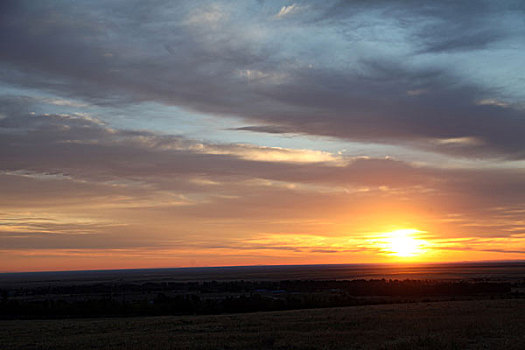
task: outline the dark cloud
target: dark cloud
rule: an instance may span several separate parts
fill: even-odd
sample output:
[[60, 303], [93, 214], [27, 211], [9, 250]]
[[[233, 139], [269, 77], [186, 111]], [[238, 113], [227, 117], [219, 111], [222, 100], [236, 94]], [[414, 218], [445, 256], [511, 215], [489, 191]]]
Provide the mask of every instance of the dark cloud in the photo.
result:
[[[231, 144], [206, 144], [178, 136], [162, 135], [145, 131], [115, 130], [91, 117], [82, 115], [29, 115], [25, 116], [6, 117], [0, 121], [0, 168], [3, 172], [3, 193], [15, 203], [31, 202], [31, 198], [35, 192], [63, 193], [63, 200], [94, 197], [98, 201], [106, 194], [154, 197], [158, 191], [174, 191], [178, 193], [221, 193], [251, 198], [245, 187], [262, 186], [249, 181], [259, 179], [277, 182], [271, 186], [283, 184], [280, 197], [291, 191], [285, 184], [301, 184], [315, 195], [324, 188], [339, 191], [347, 188], [350, 193], [360, 188], [371, 190], [386, 188], [399, 198], [430, 190], [430, 195], [453, 198], [458, 195], [467, 199], [468, 206], [472, 206], [474, 197], [477, 206], [515, 206], [523, 202], [523, 169], [452, 169], [415, 166], [399, 160], [389, 159], [340, 157], [326, 160], [322, 154], [318, 161], [301, 163], [273, 158], [273, 152], [288, 157], [287, 152], [291, 152], [291, 159], [301, 156], [291, 150]], [[270, 202], [276, 193], [263, 189], [263, 193], [253, 192], [258, 202], [265, 204], [264, 193], [268, 192]], [[31, 185], [28, 179], [50, 182], [44, 189], [39, 189], [37, 184]], [[291, 203], [298, 200], [290, 195]], [[401, 190], [401, 194], [395, 194], [396, 189]], [[24, 186], [26, 191], [18, 192]]]
[[[93, 118], [80, 115], [29, 115], [3, 118], [0, 122], [0, 131], [2, 135], [0, 142], [0, 169], [9, 172], [23, 171], [13, 175], [24, 175], [24, 171], [38, 176], [57, 177], [94, 181], [98, 183], [113, 181], [142, 181], [163, 186], [170, 177], [176, 180], [198, 176], [226, 182], [257, 178], [279, 181], [312, 184], [345, 186], [349, 185], [402, 187], [424, 185], [432, 175], [428, 170], [415, 168], [403, 162], [390, 159], [341, 158], [326, 162], [322, 156], [318, 162], [298, 163], [276, 160], [272, 156], [272, 152], [279, 152], [279, 156], [291, 152], [291, 159], [300, 156], [302, 151], [295, 155], [291, 150], [229, 144], [218, 145], [201, 143], [178, 136], [161, 135], [145, 131], [114, 130]], [[75, 185], [80, 189], [88, 185], [82, 183]], [[89, 192], [89, 186], [84, 191]]]
[[259, 126], [253, 126], [239, 127], [232, 130], [247, 131], [276, 134], [282, 134], [298, 132], [290, 128], [286, 128], [281, 126], [273, 125], [263, 125]]
[[[149, 4], [112, 2], [99, 6], [92, 3], [45, 3], [21, 2], [4, 12], [0, 32], [1, 77], [8, 83], [57, 91], [62, 95], [79, 97], [100, 104], [117, 104], [146, 101], [156, 101], [216, 115], [235, 115], [256, 121], [269, 126], [244, 129], [271, 132], [293, 131], [369, 142], [402, 144], [460, 156], [523, 158], [525, 126], [522, 110], [507, 106], [479, 105], [478, 100], [500, 94], [498, 87], [477, 84], [459, 77], [454, 70], [438, 65], [417, 68], [403, 61], [403, 56], [374, 55], [374, 51], [355, 51], [356, 38], [347, 38], [349, 59], [341, 58], [332, 65], [316, 58], [316, 48], [306, 42], [299, 42], [296, 52], [286, 48], [277, 40], [261, 40], [244, 29], [251, 27], [242, 16], [256, 15], [246, 8], [199, 2], [192, 6], [159, 1]], [[408, 38], [418, 51], [445, 54], [451, 51], [473, 51], [485, 48], [491, 43], [511, 38], [519, 28], [496, 27], [497, 20], [508, 16], [513, 4], [494, 6], [489, 4], [411, 3], [346, 2], [324, 8], [313, 6], [308, 12], [324, 13], [323, 25], [336, 31], [351, 26], [368, 28], [361, 41], [380, 39], [369, 31], [389, 20], [386, 30], [411, 30], [413, 36]], [[262, 33], [266, 26], [283, 26], [283, 42], [294, 41], [294, 34], [287, 34], [285, 21], [275, 22], [269, 12], [258, 12], [257, 18]], [[478, 138], [478, 144], [433, 145], [433, 139]], [[322, 24], [298, 21], [293, 24], [309, 30]], [[331, 17], [326, 10], [336, 5], [338, 16]], [[310, 53], [306, 58], [298, 56], [302, 51]], [[345, 55], [335, 50], [334, 55]]]

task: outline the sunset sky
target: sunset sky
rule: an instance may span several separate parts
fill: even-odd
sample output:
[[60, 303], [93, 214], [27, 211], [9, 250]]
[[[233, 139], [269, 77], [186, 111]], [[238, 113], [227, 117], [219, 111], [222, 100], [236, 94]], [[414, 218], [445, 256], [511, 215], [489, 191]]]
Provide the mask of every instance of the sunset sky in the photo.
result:
[[5, 1], [0, 1], [0, 272], [234, 265], [525, 260], [525, 2], [521, 1], [105, 1]]

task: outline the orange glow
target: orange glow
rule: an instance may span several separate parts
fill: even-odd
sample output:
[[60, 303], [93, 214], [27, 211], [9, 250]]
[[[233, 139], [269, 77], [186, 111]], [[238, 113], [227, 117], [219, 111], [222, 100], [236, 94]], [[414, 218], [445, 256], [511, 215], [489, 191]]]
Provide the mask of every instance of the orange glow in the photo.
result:
[[416, 229], [398, 229], [381, 235], [380, 238], [374, 241], [375, 245], [385, 254], [402, 258], [420, 258], [426, 253], [429, 243], [416, 235], [424, 232]]
[[409, 257], [419, 255], [421, 255], [423, 252], [422, 246], [424, 245], [424, 241], [413, 237], [411, 235], [420, 231], [416, 230], [407, 229], [403, 230], [399, 230], [391, 232], [391, 236], [389, 240], [393, 254], [402, 257]]

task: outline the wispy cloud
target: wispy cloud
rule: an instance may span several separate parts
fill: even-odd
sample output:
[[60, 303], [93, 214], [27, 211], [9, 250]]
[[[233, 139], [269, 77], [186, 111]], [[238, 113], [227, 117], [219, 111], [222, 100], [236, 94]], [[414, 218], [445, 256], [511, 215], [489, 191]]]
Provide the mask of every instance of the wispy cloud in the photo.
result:
[[288, 16], [300, 10], [301, 8], [302, 7], [294, 3], [293, 4], [281, 7], [281, 8], [277, 14], [274, 16], [277, 18], [282, 18], [286, 16]]

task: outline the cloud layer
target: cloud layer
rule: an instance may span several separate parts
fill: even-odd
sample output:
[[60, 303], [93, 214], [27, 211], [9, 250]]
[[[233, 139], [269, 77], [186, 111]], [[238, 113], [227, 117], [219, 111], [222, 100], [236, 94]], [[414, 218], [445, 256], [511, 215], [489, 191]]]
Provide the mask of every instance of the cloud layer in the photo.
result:
[[[525, 126], [520, 83], [523, 78], [517, 62], [523, 50], [523, 8], [512, 1], [498, 5], [488, 2], [465, 5], [402, 2], [384, 3], [331, 3], [307, 6], [300, 12], [297, 4], [280, 7], [276, 4], [216, 3], [195, 2], [191, 4], [160, 2], [150, 5], [117, 1], [103, 4], [34, 3], [17, 1], [5, 3], [1, 31], [3, 78], [8, 82], [54, 90], [102, 104], [156, 101], [219, 115], [237, 115], [252, 121], [299, 132], [372, 142], [391, 143], [416, 143], [417, 146], [458, 155], [523, 158]], [[468, 138], [479, 140], [476, 144], [440, 144], [435, 140]], [[501, 73], [502, 63], [509, 66]], [[490, 105], [479, 101], [496, 101]]]
[[[523, 104], [525, 8], [519, 1], [454, 3], [429, 1], [319, 2], [176, 2], [154, 1], [66, 2], [3, 1], [0, 10], [0, 243], [11, 270], [35, 268], [43, 255], [50, 259], [49, 268], [60, 268], [64, 257], [76, 257], [77, 267], [89, 266], [95, 256], [115, 255], [113, 266], [128, 266], [130, 257], [143, 257], [145, 266], [290, 262], [308, 261], [309, 254], [320, 254], [319, 263], [333, 252], [358, 261], [380, 261], [377, 249], [367, 242], [367, 235], [405, 227], [423, 230], [442, 252], [432, 259], [460, 259], [454, 252], [470, 252], [473, 259], [523, 257], [525, 186], [525, 108]], [[338, 145], [338, 151], [324, 147], [326, 140]], [[194, 134], [194, 123], [205, 129]], [[131, 124], [140, 119], [140, 130]]]

